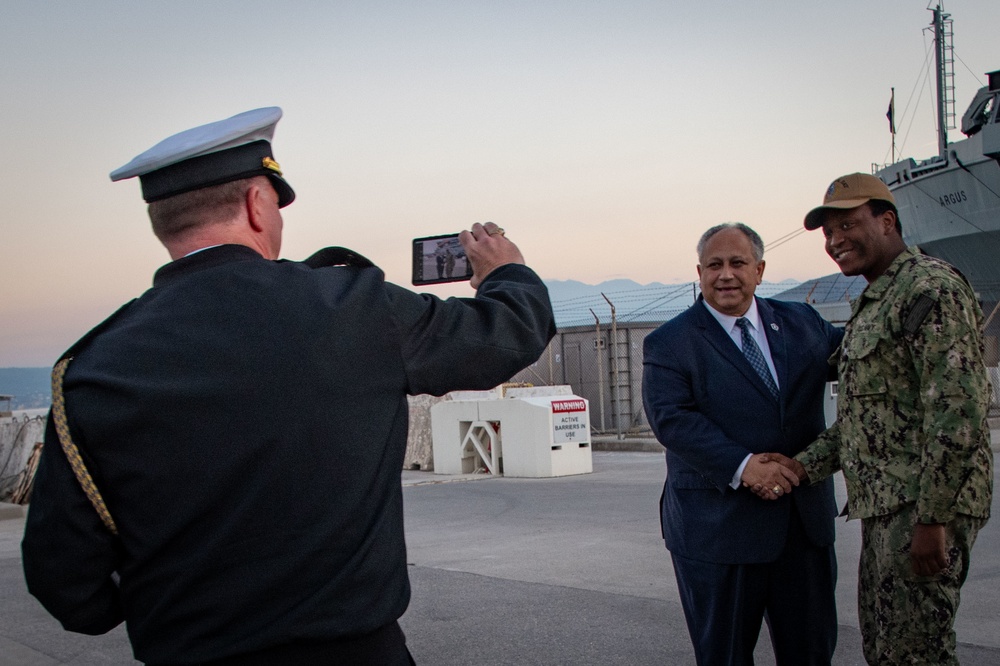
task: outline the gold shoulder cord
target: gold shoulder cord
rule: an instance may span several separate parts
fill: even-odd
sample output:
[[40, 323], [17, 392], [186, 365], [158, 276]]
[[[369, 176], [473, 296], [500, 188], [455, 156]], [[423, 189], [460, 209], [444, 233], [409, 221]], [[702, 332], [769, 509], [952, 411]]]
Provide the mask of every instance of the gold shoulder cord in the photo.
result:
[[72, 441], [68, 424], [63, 393], [63, 381], [66, 370], [71, 358], [65, 358], [57, 363], [53, 370], [52, 377], [52, 416], [61, 446], [84, 492], [104, 524], [111, 533], [117, 535], [118, 531], [114, 521], [109, 512], [102, 497], [84, 463], [77, 447]]

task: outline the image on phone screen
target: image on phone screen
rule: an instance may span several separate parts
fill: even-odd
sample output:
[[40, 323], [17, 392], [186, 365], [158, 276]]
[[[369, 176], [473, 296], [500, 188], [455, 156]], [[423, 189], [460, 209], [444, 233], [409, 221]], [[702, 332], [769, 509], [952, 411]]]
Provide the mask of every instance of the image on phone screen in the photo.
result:
[[456, 233], [414, 239], [412, 243], [413, 262], [412, 285], [420, 285], [454, 282], [469, 280], [472, 275], [472, 268]]

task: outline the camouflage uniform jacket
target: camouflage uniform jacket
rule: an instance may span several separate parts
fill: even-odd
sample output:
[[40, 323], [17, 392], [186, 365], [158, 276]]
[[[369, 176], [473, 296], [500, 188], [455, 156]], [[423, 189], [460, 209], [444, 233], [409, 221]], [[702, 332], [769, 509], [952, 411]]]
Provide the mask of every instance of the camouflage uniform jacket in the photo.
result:
[[889, 514], [910, 503], [915, 503], [919, 523], [947, 523], [958, 513], [988, 519], [992, 492], [992, 454], [986, 420], [990, 389], [984, 363], [981, 337], [982, 313], [966, 280], [948, 264], [909, 248], [898, 256], [883, 275], [873, 281], [854, 303], [839, 354], [838, 421], [797, 457], [814, 483], [842, 468], [847, 483], [849, 518], [865, 518]]

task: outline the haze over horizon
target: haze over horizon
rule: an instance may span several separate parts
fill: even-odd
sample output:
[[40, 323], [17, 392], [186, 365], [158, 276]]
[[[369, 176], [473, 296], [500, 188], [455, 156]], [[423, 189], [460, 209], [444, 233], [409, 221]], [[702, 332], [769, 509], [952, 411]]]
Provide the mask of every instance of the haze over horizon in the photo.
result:
[[[691, 304], [700, 292], [695, 281], [670, 283], [654, 282], [642, 284], [626, 278], [617, 278], [594, 284], [590, 284], [571, 279], [567, 280], [545, 280], [556, 312], [557, 325], [579, 325], [576, 320], [583, 318], [588, 325], [592, 320], [594, 310], [606, 326], [610, 321], [610, 307], [604, 299], [608, 298], [618, 309], [620, 321], [626, 322], [637, 303], [648, 303], [651, 299], [657, 302], [665, 302], [671, 305], [685, 307]], [[769, 297], [802, 283], [794, 278], [787, 278], [779, 282], [764, 280], [758, 289], [758, 296]], [[0, 370], [26, 368], [50, 368], [52, 363], [30, 365], [0, 365]], [[0, 385], [0, 394], [5, 392], [4, 386]]]
[[[326, 245], [348, 246], [375, 261], [392, 281], [409, 286], [409, 240], [492, 220], [502, 224], [542, 278], [597, 283], [621, 277], [641, 283], [685, 283], [696, 279], [694, 244], [705, 228], [724, 221], [745, 221], [769, 243], [766, 280], [808, 279], [836, 272], [817, 234], [792, 235], [834, 177], [890, 160], [886, 113], [891, 86], [896, 88], [897, 153], [921, 159], [937, 153], [929, 82], [922, 75], [930, 41], [921, 31], [931, 19], [925, 1], [805, 3], [782, 0], [762, 6], [719, 0], [683, 4], [633, 0], [610, 2], [393, 3], [241, 2], [30, 3], [0, 0], [0, 87], [0, 128], [6, 168], [0, 187], [7, 205], [0, 228], [0, 367], [46, 366], [91, 327], [149, 286], [154, 271], [169, 259], [150, 232], [137, 181], [111, 184], [108, 173], [170, 134], [260, 106], [282, 106], [273, 149], [299, 199], [285, 210], [284, 258], [299, 259]], [[994, 45], [1000, 5], [992, 0], [955, 0], [944, 3], [954, 22], [956, 111], [960, 116], [989, 71], [1000, 68]], [[427, 288], [440, 295], [471, 294], [467, 286]]]

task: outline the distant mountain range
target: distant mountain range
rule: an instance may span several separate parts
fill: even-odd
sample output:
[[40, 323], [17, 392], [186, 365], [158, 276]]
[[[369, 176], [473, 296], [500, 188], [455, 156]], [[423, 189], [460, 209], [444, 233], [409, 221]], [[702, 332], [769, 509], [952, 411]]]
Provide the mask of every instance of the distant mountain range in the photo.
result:
[[[594, 325], [594, 313], [600, 318], [603, 326], [611, 323], [610, 308], [602, 293], [614, 304], [618, 323], [654, 321], [663, 321], [675, 315], [692, 304], [700, 291], [696, 282], [671, 284], [653, 283], [644, 285], [628, 279], [615, 279], [592, 285], [572, 280], [546, 280], [559, 327]], [[12, 395], [11, 409], [47, 408], [51, 404], [50, 367], [36, 368], [0, 368], [0, 395]], [[801, 283], [794, 280], [785, 280], [778, 283], [765, 282], [757, 288], [758, 295], [768, 297], [791, 289]]]
[[[666, 284], [655, 282], [644, 285], [628, 279], [616, 279], [592, 285], [572, 280], [546, 280], [555, 313], [558, 327], [582, 326], [595, 324], [594, 314], [598, 317], [603, 325], [611, 322], [611, 310], [608, 300], [614, 305], [616, 319], [619, 323], [664, 321], [674, 316], [694, 302], [700, 292], [697, 282]], [[764, 297], [769, 297], [793, 288], [801, 283], [789, 279], [777, 283], [765, 282], [758, 287], [757, 294]]]

